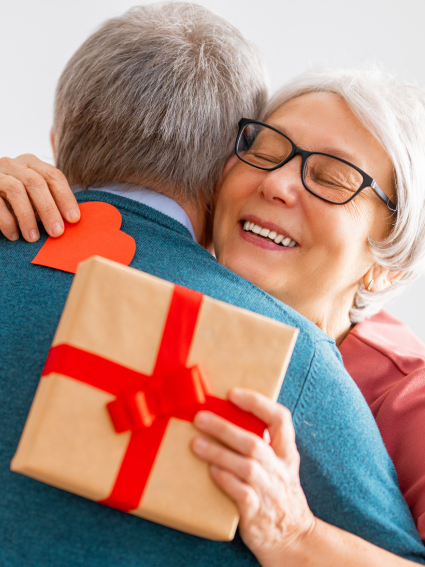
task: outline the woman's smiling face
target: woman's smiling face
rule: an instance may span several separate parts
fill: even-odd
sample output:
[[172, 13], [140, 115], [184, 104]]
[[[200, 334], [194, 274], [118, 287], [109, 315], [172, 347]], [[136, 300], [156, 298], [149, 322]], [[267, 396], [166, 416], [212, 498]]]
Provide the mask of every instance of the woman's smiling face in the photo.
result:
[[[301, 157], [297, 156], [276, 171], [262, 171], [240, 161], [231, 160], [232, 167], [226, 167], [217, 202], [214, 226], [214, 244], [217, 257], [222, 264], [294, 308], [328, 332], [335, 318], [347, 317], [360, 281], [374, 263], [368, 245], [368, 238], [381, 241], [387, 234], [391, 212], [370, 187], [366, 188], [349, 204], [341, 206], [330, 204], [309, 193], [303, 186], [301, 176]], [[344, 158], [372, 176], [389, 198], [394, 197], [392, 182], [392, 164], [384, 149], [359, 121], [340, 97], [330, 93], [311, 93], [293, 99], [284, 104], [268, 118], [267, 122], [290, 137], [303, 150], [322, 152]], [[243, 230], [247, 221], [265, 229], [263, 236], [269, 230], [295, 241], [297, 245], [282, 246], [266, 237]]]

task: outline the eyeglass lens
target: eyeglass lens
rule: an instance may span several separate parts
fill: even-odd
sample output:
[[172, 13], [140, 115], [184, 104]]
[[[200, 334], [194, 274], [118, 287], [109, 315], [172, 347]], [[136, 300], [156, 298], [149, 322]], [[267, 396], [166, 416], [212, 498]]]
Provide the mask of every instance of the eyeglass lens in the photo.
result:
[[[308, 157], [305, 164], [304, 181], [309, 190], [321, 197], [334, 203], [343, 203], [349, 200], [361, 186], [363, 182], [363, 176], [351, 166], [335, 158], [317, 154], [313, 154]], [[265, 169], [273, 169], [287, 159], [292, 151], [292, 144], [286, 137], [271, 129], [258, 124], [251, 123], [246, 125], [239, 138], [237, 149], [238, 156], [248, 164]]]

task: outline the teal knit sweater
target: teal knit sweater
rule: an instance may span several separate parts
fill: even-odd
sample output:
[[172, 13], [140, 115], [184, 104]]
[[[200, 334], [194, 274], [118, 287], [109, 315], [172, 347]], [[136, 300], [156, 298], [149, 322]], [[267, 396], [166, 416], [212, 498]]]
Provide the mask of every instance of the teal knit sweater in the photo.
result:
[[[301, 460], [301, 481], [311, 509], [316, 516], [404, 557], [425, 563], [425, 552], [406, 504], [399, 491], [395, 471], [385, 449], [373, 418], [360, 392], [344, 369], [334, 343], [316, 327], [297, 313], [223, 267], [207, 252], [195, 243], [182, 225], [157, 211], [128, 199], [91, 190], [78, 195], [78, 201], [104, 201], [116, 206], [123, 215], [122, 229], [136, 239], [137, 249], [131, 266], [214, 297], [298, 327], [300, 334], [279, 398], [292, 412]], [[238, 535], [231, 543], [212, 542], [175, 531], [57, 489], [10, 471], [9, 466], [17, 446], [73, 276], [69, 274], [30, 263], [48, 236], [42, 231], [41, 241], [33, 246], [22, 240], [12, 243], [0, 236], [0, 563], [4, 567], [58, 566], [62, 567], [215, 566], [243, 567], [258, 564]]]

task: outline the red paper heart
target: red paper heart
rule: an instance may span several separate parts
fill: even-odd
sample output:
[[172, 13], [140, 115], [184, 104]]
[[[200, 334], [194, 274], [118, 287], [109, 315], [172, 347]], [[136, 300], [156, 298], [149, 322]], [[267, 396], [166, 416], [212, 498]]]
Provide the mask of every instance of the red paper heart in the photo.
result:
[[87, 202], [79, 205], [82, 217], [78, 223], [71, 224], [64, 221], [65, 229], [63, 236], [55, 238], [49, 237], [31, 263], [45, 266], [72, 273], [76, 273], [77, 267], [80, 262], [94, 255], [98, 255], [125, 265], [129, 265], [134, 256], [136, 248], [135, 240], [129, 235], [121, 231], [122, 217], [118, 209], [108, 203], [100, 202]]

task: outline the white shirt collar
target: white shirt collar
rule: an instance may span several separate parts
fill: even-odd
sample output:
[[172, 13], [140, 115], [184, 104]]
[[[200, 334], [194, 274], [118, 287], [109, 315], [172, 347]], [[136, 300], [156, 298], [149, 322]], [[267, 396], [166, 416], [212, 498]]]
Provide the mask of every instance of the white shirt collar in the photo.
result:
[[[190, 232], [194, 241], [197, 242], [194, 230], [191, 222], [187, 214], [181, 206], [174, 200], [160, 193], [140, 186], [129, 184], [117, 184], [115, 185], [109, 185], [98, 188], [90, 188], [93, 190], [103, 191], [137, 201], [154, 209], [172, 218], [187, 228]], [[74, 189], [74, 192], [78, 192], [78, 189]]]

